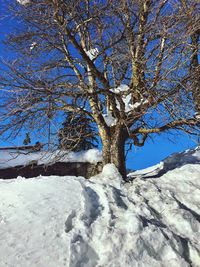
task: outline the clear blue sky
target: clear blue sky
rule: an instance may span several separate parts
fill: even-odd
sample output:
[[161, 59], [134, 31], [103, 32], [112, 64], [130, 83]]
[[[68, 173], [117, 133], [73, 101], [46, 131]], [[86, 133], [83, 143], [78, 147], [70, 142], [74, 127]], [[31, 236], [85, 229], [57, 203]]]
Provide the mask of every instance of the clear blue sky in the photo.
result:
[[183, 133], [179, 133], [179, 135], [176, 134], [178, 133], [174, 133], [174, 135], [155, 135], [154, 139], [152, 140], [147, 141], [144, 147], [138, 147], [133, 148], [133, 151], [129, 153], [127, 160], [127, 168], [134, 169], [141, 169], [154, 165], [173, 153], [178, 152], [180, 152], [187, 149], [196, 147], [198, 145], [197, 140], [192, 139], [192, 137], [187, 135]]
[[[196, 141], [184, 133], [178, 135], [175, 132], [174, 135], [165, 135], [155, 136], [153, 140], [148, 140], [144, 147], [141, 148], [133, 147], [133, 151], [129, 153], [127, 159], [127, 167], [131, 169], [139, 169], [147, 167], [156, 164], [169, 155], [175, 152], [179, 152], [189, 148], [192, 148], [198, 145], [197, 140]], [[6, 0], [3, 4], [2, 1], [0, 3], [0, 16], [5, 15], [5, 19], [0, 20], [0, 56], [2, 59], [5, 55], [8, 59], [11, 55], [7, 49], [3, 46], [2, 41], [5, 37], [6, 33], [9, 33], [14, 26], [12, 19], [5, 11], [2, 4], [6, 5]], [[15, 140], [10, 142], [3, 141], [0, 137], [0, 146], [6, 146], [15, 144], [18, 145], [22, 145], [25, 136], [25, 132]]]

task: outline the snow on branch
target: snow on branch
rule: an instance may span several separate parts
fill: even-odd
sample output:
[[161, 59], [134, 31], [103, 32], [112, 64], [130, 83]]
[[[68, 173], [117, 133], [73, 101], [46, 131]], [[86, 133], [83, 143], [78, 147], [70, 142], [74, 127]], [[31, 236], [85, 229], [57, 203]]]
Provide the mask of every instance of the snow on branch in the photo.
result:
[[99, 53], [99, 52], [98, 48], [93, 48], [95, 49], [91, 49], [88, 51], [86, 51], [86, 53], [90, 59], [91, 60], [95, 59], [98, 55]]
[[115, 118], [113, 117], [111, 112], [108, 111], [107, 114], [103, 114], [104, 119], [108, 127], [109, 126], [110, 127], [116, 125], [117, 123], [117, 118]]
[[35, 47], [36, 49], [37, 43], [38, 42], [33, 42], [30, 46], [30, 51], [32, 51]]
[[[137, 111], [141, 109], [143, 107], [149, 104], [149, 98], [146, 98], [141, 96], [141, 99], [137, 102], [133, 103], [132, 96], [132, 94], [128, 85], [124, 84], [121, 84], [121, 85], [115, 88], [111, 88], [109, 91], [115, 94], [116, 106], [119, 111], [123, 110], [126, 114], [127, 113], [134, 111]], [[104, 119], [106, 123], [109, 127], [116, 125], [118, 120], [117, 118], [113, 117], [112, 111], [112, 107], [108, 107], [107, 113], [105, 114], [103, 114]]]
[[[129, 86], [125, 84], [122, 84], [116, 88], [110, 89], [110, 91], [118, 95], [121, 95], [122, 101], [124, 102], [125, 106], [125, 112], [127, 113], [136, 109], [138, 109], [144, 105], [148, 104], [149, 100], [147, 99], [141, 98], [139, 102], [137, 102], [133, 103], [131, 94]], [[117, 107], [120, 111], [120, 105], [118, 101], [117, 102]]]
[[31, 3], [31, 0], [17, 0], [18, 3], [22, 5], [27, 5]]

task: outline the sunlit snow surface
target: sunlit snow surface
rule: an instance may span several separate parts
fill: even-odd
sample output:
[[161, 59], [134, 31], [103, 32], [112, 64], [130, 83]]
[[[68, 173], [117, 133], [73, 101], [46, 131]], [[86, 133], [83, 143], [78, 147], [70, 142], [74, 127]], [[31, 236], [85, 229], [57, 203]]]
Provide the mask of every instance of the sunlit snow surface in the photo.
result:
[[[119, 267], [123, 266], [144, 267], [171, 267], [200, 266], [200, 163], [200, 154], [199, 150], [193, 150], [168, 158], [168, 164], [173, 163], [173, 167], [157, 178], [141, 176], [141, 171], [131, 183], [124, 183], [113, 165], [106, 165], [102, 173], [89, 180], [79, 177], [39, 177], [26, 180], [22, 178], [10, 180], [0, 180], [0, 266], [19, 267], [60, 267], [64, 266], [77, 267]], [[165, 162], [160, 165], [156, 166], [158, 177], [160, 166], [164, 169], [166, 166]], [[181, 166], [181, 154], [184, 159]], [[189, 164], [185, 161], [188, 155]]]
[[20, 166], [24, 166], [28, 165], [32, 163], [37, 163], [38, 165], [43, 164], [52, 164], [56, 162], [85, 162], [96, 163], [102, 160], [102, 152], [97, 149], [89, 149], [91, 150], [77, 152], [73, 152], [58, 150], [52, 152], [42, 151], [37, 152], [19, 151], [19, 152], [15, 150], [4, 150], [0, 151], [0, 169], [3, 169], [11, 167]]

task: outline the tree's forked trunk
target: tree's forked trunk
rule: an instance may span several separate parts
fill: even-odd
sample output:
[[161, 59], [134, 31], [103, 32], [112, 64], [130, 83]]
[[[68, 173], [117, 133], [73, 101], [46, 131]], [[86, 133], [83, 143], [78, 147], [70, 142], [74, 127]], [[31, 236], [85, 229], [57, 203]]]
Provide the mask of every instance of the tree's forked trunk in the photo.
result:
[[103, 157], [103, 165], [105, 165], [109, 163], [113, 163], [116, 167], [124, 179], [126, 179], [126, 173], [125, 154], [125, 141], [126, 139], [124, 134], [122, 130], [118, 129], [112, 132], [113, 133], [101, 135], [102, 142], [103, 148], [102, 147]]

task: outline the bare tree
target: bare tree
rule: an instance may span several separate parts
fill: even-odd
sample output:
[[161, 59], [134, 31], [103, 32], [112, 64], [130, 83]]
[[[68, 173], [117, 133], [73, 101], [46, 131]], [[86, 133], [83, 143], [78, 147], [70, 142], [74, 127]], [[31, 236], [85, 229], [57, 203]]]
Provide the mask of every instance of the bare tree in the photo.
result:
[[[8, 130], [12, 134], [16, 134], [24, 127], [41, 127], [51, 118], [56, 117], [63, 112], [83, 113], [90, 117], [97, 125], [102, 144], [103, 164], [114, 163], [124, 178], [126, 175], [124, 146], [127, 139], [132, 139], [135, 146], [143, 146], [148, 137], [152, 134], [175, 130], [181, 130], [191, 134], [199, 134], [199, 118], [195, 114], [195, 105], [199, 113], [199, 86], [197, 74], [192, 76], [193, 68], [198, 72], [199, 66], [197, 59], [199, 40], [195, 37], [198, 32], [199, 13], [197, 1], [143, 0], [139, 1], [133, 0], [128, 1], [124, 0], [117, 1], [113, 0], [100, 1], [80, 0], [75, 1], [61, 0], [29, 0], [18, 3], [14, 3], [10, 8], [15, 16], [16, 21], [20, 21], [18, 30], [9, 35], [8, 44], [14, 48], [18, 56], [16, 60], [8, 63], [0, 82], [5, 97], [2, 102], [1, 127], [2, 133]], [[191, 28], [188, 21], [192, 21], [195, 30]]]

